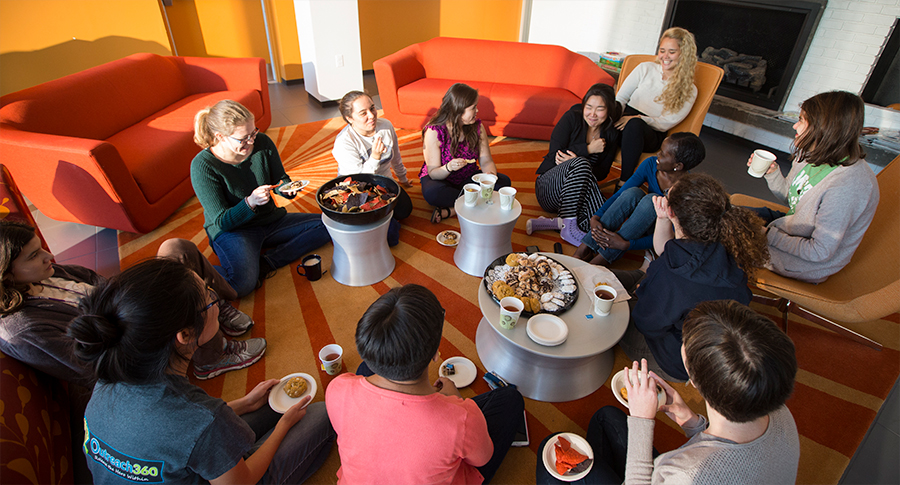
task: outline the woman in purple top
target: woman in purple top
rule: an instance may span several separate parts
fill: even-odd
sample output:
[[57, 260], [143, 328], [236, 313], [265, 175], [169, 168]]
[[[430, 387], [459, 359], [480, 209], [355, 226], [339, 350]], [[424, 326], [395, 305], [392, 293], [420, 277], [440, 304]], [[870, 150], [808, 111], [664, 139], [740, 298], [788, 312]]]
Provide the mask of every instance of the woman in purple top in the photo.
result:
[[423, 129], [423, 148], [425, 161], [419, 175], [424, 199], [435, 208], [431, 219], [432, 223], [438, 223], [445, 219], [456, 215], [453, 206], [463, 186], [472, 181], [472, 176], [481, 173], [495, 174], [498, 178], [494, 189], [511, 186], [510, 177], [498, 173], [490, 153], [487, 136], [477, 115], [478, 91], [465, 84], [457, 83], [450, 87], [444, 96], [439, 110]]

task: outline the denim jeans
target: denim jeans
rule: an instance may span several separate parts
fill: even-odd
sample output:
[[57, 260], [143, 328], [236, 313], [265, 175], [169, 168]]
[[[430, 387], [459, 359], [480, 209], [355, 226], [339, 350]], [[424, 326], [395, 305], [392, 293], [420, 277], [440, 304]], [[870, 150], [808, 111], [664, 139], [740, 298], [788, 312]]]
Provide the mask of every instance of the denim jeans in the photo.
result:
[[[594, 462], [591, 470], [583, 479], [569, 483], [585, 484], [620, 484], [624, 482], [628, 443], [627, 416], [623, 410], [613, 406], [605, 406], [596, 412], [591, 419], [587, 432], [587, 439], [594, 453]], [[566, 484], [549, 474], [539, 456], [536, 466], [536, 481], [537, 485], [548, 484]], [[539, 448], [542, 451], [553, 434], [544, 439]], [[653, 453], [654, 459], [659, 453], [654, 449]]]
[[[264, 257], [272, 268], [279, 268], [287, 265], [330, 241], [330, 237], [322, 221], [320, 214], [288, 213], [279, 220], [267, 225], [243, 227], [230, 231], [223, 232], [212, 242], [212, 246], [221, 263], [216, 269], [234, 289], [239, 297], [243, 297], [255, 289], [259, 276], [259, 258]], [[263, 249], [268, 249], [265, 255], [261, 255]]]
[[[302, 483], [319, 468], [328, 456], [336, 436], [327, 414], [324, 401], [309, 404], [306, 410], [306, 415], [288, 431], [278, 448], [266, 472], [259, 483], [264, 484], [276, 483], [281, 484]], [[257, 451], [268, 438], [281, 416], [270, 408], [266, 403], [260, 409], [240, 416], [256, 433], [257, 441], [245, 457], [245, 459]], [[281, 392], [276, 387], [272, 392]]]
[[777, 219], [785, 216], [787, 213], [764, 207], [745, 207], [748, 209], [756, 213], [767, 225]]
[[[656, 218], [656, 214], [652, 199], [656, 194], [645, 194], [640, 187], [632, 187], [621, 193], [605, 211], [600, 220], [603, 227], [616, 232], [624, 239], [631, 241], [641, 238], [649, 232], [654, 226]], [[588, 232], [581, 241], [587, 245], [609, 262], [613, 262], [621, 257], [625, 251], [611, 248], [601, 248]]]

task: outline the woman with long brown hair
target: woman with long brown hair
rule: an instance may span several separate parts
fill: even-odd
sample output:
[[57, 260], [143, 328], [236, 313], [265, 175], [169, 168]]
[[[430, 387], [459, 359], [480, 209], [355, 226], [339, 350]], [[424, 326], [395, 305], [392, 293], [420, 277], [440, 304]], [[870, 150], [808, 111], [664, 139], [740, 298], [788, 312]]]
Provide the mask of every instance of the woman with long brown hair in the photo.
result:
[[464, 184], [472, 182], [472, 176], [480, 173], [494, 174], [498, 177], [495, 188], [509, 187], [511, 183], [508, 176], [498, 173], [491, 156], [486, 133], [480, 120], [477, 116], [478, 91], [463, 83], [455, 83], [448, 89], [437, 112], [423, 129], [423, 149], [425, 161], [419, 175], [424, 198], [430, 205], [435, 206], [431, 221], [437, 223], [456, 214], [453, 206]]

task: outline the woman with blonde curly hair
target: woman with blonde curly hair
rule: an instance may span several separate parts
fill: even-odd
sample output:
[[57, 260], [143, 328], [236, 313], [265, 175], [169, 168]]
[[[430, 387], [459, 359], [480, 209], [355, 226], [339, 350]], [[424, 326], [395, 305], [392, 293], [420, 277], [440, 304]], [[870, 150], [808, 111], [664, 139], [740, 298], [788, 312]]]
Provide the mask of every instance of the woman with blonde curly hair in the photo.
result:
[[747, 305], [753, 296], [747, 285], [748, 275], [768, 261], [767, 243], [762, 220], [749, 209], [732, 205], [723, 186], [711, 176], [703, 174], [686, 174], [670, 188], [667, 196], [655, 196], [653, 200], [657, 217], [652, 244], [660, 257], [650, 263], [645, 275], [641, 270], [626, 271], [612, 270], [626, 289], [635, 296], [629, 326], [619, 344], [633, 362], [645, 357], [651, 369], [666, 380], [684, 382], [689, 378], [681, 360], [682, 326], [685, 317], [700, 302], [712, 300], [734, 300]]
[[640, 153], [658, 151], [667, 131], [687, 117], [696, 99], [697, 89], [693, 82], [697, 56], [697, 50], [693, 34], [683, 28], [673, 27], [663, 32], [658, 45], [656, 62], [641, 63], [626, 77], [617, 94], [616, 100], [623, 106], [624, 113], [615, 126], [622, 131], [621, 144], [622, 169], [620, 177], [622, 184], [631, 177], [639, 161]]

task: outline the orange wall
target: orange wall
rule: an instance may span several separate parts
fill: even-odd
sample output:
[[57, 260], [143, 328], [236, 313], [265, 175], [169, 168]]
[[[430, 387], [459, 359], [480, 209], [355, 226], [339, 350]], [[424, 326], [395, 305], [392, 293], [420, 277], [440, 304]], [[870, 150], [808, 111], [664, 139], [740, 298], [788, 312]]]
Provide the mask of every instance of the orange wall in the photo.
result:
[[303, 79], [301, 54], [299, 48], [299, 42], [293, 0], [268, 0], [271, 15], [270, 24], [270, 29], [273, 33], [273, 48], [275, 52], [277, 71], [282, 80]]
[[139, 52], [149, 52], [171, 56], [170, 44], [157, 0], [1, 0], [0, 5], [0, 95], [16, 91]]
[[178, 55], [182, 56], [221, 57], [260, 57], [269, 60], [262, 9], [259, 0], [175, 0], [170, 7], [165, 7]]
[[490, 40], [518, 41], [522, 4], [521, 0], [441, 0], [440, 5], [440, 35], [447, 37], [457, 37]]

